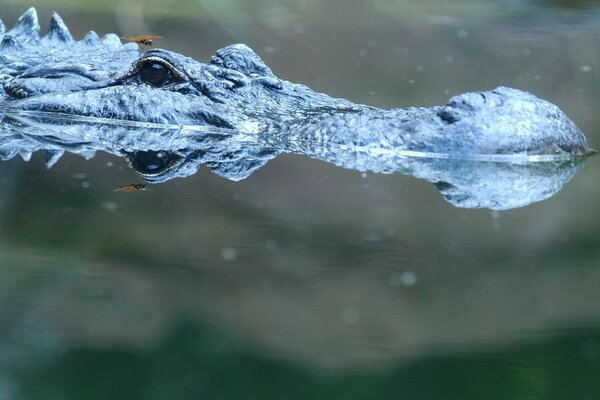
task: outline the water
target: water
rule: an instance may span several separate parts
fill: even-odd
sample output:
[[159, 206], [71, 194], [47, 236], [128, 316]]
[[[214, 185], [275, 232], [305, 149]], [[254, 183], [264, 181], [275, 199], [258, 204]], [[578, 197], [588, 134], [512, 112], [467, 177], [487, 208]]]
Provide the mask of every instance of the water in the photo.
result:
[[[294, 154], [279, 155], [241, 182], [229, 181], [203, 168], [193, 176], [150, 186], [147, 191], [115, 192], [118, 187], [141, 181], [123, 158], [101, 153], [90, 159], [67, 153], [49, 170], [42, 155], [36, 153], [28, 163], [18, 158], [0, 163], [0, 399], [119, 398], [394, 399], [597, 399], [600, 395], [600, 290], [598, 203], [598, 161], [594, 156], [551, 198], [509, 211], [454, 208], [431, 184], [408, 175], [364, 173]], [[584, 131], [592, 147], [600, 147], [596, 106], [599, 92], [597, 23], [600, 12], [593, 3], [507, 2], [284, 2], [280, 4], [203, 1], [196, 3], [151, 3], [56, 5], [77, 38], [89, 30], [124, 34], [161, 33], [160, 45], [205, 61], [220, 46], [244, 41], [256, 50], [278, 76], [329, 94], [382, 107], [441, 104], [456, 93], [505, 85], [527, 90], [560, 106]], [[20, 4], [1, 2], [1, 18], [9, 25], [25, 8]], [[43, 21], [49, 14], [43, 4], [37, 8]]]

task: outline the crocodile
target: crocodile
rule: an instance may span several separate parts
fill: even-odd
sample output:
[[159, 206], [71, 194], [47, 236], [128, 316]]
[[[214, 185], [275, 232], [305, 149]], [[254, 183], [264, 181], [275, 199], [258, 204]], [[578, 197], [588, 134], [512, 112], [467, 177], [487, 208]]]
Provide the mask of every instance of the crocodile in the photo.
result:
[[58, 13], [53, 13], [47, 33], [42, 37], [35, 8], [30, 8], [19, 19], [14, 27], [7, 31], [0, 21], [0, 110], [7, 114], [30, 113], [48, 113], [104, 120], [172, 126], [200, 126], [232, 130], [274, 139], [291, 147], [299, 143], [321, 146], [327, 145], [388, 151], [406, 155], [464, 159], [494, 156], [523, 156], [530, 160], [568, 158], [591, 153], [585, 136], [558, 107], [527, 92], [505, 87], [456, 95], [441, 106], [385, 109], [355, 103], [316, 92], [306, 86], [279, 79], [256, 53], [244, 44], [234, 44], [218, 50], [206, 64], [160, 47], [141, 53], [135, 43], [123, 44], [115, 34], [108, 34], [101, 38], [92, 30], [80, 41], [75, 41]]

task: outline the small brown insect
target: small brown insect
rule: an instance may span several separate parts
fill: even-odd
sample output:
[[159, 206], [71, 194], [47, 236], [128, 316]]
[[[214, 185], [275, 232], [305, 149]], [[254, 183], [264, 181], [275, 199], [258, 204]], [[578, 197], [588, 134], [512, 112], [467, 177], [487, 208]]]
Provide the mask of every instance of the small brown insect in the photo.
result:
[[127, 40], [140, 44], [144, 45], [144, 47], [153, 45], [153, 40], [164, 38], [162, 36], [152, 35], [141, 35], [139, 36], [124, 36], [120, 38], [126, 40]]
[[143, 183], [139, 183], [135, 184], [131, 184], [119, 187], [113, 190], [116, 192], [126, 192], [141, 191], [148, 190], [147, 185]]

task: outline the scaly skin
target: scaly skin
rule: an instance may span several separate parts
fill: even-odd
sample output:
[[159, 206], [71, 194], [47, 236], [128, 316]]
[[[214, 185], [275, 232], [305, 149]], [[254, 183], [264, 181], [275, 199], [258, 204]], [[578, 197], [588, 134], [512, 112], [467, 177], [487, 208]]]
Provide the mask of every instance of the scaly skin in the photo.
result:
[[[454, 96], [446, 105], [437, 107], [382, 110], [317, 93], [306, 87], [278, 79], [257, 55], [245, 45], [237, 44], [219, 50], [206, 64], [167, 50], [155, 49], [140, 55], [135, 44], [123, 45], [115, 35], [109, 34], [101, 40], [92, 31], [80, 42], [74, 42], [66, 26], [57, 14], [53, 15], [48, 33], [41, 38], [36, 12], [32, 7], [20, 19], [12, 30], [0, 33], [0, 107], [6, 114], [22, 111], [42, 111], [115, 120], [139, 121], [173, 125], [197, 125], [228, 129], [265, 136], [289, 143], [331, 144], [450, 158], [468, 158], [492, 155], [509, 155], [564, 158], [590, 153], [584, 134], [557, 107], [526, 92], [502, 87], [491, 91]], [[159, 68], [164, 79], [151, 76]]]

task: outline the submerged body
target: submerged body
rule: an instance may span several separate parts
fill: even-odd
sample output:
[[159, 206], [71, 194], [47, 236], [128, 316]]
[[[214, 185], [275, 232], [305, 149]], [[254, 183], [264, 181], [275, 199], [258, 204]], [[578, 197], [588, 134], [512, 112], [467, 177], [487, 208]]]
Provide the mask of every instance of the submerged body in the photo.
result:
[[0, 107], [7, 113], [40, 111], [114, 120], [137, 121], [169, 125], [196, 125], [230, 129], [296, 143], [331, 144], [396, 151], [400, 153], [462, 158], [495, 155], [516, 155], [532, 157], [569, 157], [588, 153], [589, 149], [584, 136], [571, 120], [554, 105], [525, 92], [503, 87], [491, 91], [456, 95], [445, 106], [384, 110], [317, 93], [304, 86], [279, 79], [249, 47], [238, 43], [219, 50], [206, 64], [167, 50], [156, 49], [140, 54], [135, 44], [122, 44], [117, 36], [110, 34], [101, 39], [93, 32], [88, 33], [82, 41], [75, 41], [58, 15], [53, 15], [48, 33], [41, 38], [36, 12], [33, 7], [23, 15], [13, 29], [6, 33], [0, 23]]

